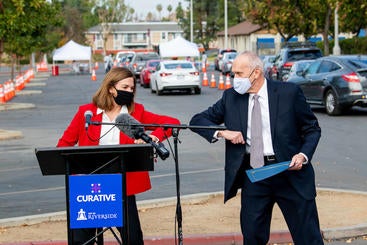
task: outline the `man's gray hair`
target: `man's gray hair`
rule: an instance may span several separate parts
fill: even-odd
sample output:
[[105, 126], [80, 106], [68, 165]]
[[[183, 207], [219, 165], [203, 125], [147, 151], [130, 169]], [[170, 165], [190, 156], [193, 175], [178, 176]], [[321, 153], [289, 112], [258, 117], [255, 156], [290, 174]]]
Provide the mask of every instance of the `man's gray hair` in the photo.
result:
[[262, 61], [259, 56], [255, 53], [250, 51], [244, 51], [240, 53], [239, 56], [243, 56], [247, 60], [249, 64], [252, 69], [258, 68], [259, 69], [263, 72], [264, 70], [264, 66]]

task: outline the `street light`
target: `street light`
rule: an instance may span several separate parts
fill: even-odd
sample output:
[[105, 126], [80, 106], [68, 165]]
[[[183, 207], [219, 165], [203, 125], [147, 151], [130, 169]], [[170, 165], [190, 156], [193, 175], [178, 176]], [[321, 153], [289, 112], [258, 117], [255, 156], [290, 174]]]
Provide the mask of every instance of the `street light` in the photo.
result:
[[190, 0], [190, 41], [193, 42], [193, 2], [194, 1]]
[[225, 0], [224, 3], [224, 24], [225, 22], [224, 33], [225, 33], [224, 36], [225, 36], [224, 39], [224, 48], [228, 48], [228, 25], [227, 21], [228, 17], [227, 10], [227, 0]]
[[338, 9], [339, 3], [337, 2], [335, 10], [334, 27], [334, 41], [333, 54], [336, 55], [340, 55], [341, 52], [339, 44], [338, 22]]

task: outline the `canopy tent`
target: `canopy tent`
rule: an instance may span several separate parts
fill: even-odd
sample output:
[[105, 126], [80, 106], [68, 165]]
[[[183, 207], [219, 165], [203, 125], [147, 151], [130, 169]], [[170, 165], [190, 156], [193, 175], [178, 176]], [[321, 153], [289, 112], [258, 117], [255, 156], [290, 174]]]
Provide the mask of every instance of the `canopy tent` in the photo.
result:
[[200, 53], [197, 44], [190, 42], [183, 38], [179, 36], [171, 41], [159, 44], [159, 49], [161, 58], [162, 57], [198, 57]]
[[53, 56], [53, 62], [58, 61], [64, 61], [68, 60], [75, 61], [89, 61], [89, 66], [91, 70], [91, 62], [92, 52], [91, 47], [87, 46], [84, 46], [77, 43], [72, 40], [68, 42], [63, 46], [58, 49], [55, 50]]

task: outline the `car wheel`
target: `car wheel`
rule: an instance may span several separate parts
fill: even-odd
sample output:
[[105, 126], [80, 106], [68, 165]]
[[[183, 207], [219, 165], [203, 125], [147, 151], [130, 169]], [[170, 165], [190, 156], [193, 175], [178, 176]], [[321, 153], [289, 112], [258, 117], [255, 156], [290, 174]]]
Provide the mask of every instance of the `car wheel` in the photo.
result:
[[162, 95], [163, 94], [163, 90], [159, 90], [158, 87], [157, 81], [156, 83], [156, 92], [158, 96]]
[[330, 90], [327, 91], [324, 100], [325, 108], [328, 115], [340, 115], [342, 112], [342, 108], [338, 103], [337, 97], [334, 91], [330, 89]]
[[194, 89], [195, 94], [201, 94], [201, 88], [195, 88], [195, 91]]
[[148, 84], [144, 83], [143, 86], [145, 88], [149, 88], [151, 86]]
[[152, 83], [150, 83], [151, 93], [155, 93], [155, 92], [152, 87]]

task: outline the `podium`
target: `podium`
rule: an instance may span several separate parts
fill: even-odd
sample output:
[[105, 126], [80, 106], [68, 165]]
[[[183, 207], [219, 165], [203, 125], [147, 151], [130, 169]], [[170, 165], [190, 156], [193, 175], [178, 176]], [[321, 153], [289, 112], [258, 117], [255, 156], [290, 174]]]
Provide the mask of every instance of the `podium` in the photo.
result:
[[[145, 144], [129, 144], [125, 145], [97, 146], [63, 147], [41, 148], [36, 148], [35, 152], [41, 171], [43, 175], [65, 175], [66, 206], [67, 218], [67, 224], [68, 244], [73, 244], [73, 236], [71, 231], [70, 202], [70, 178], [73, 178], [71, 183], [76, 183], [75, 178], [81, 178], [84, 176], [98, 175], [102, 176], [108, 174], [121, 175], [121, 187], [122, 199], [121, 203], [123, 222], [123, 228], [120, 242], [115, 234], [114, 235], [120, 244], [129, 244], [128, 229], [128, 221], [126, 190], [126, 178], [124, 177], [126, 172], [143, 171], [154, 171], [154, 152], [152, 146]], [[112, 230], [110, 226], [96, 235], [93, 239], [97, 238], [99, 244], [103, 233], [108, 229]], [[74, 189], [79, 187], [72, 186]], [[109, 198], [113, 198], [112, 194]]]

